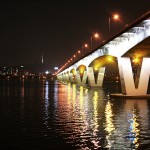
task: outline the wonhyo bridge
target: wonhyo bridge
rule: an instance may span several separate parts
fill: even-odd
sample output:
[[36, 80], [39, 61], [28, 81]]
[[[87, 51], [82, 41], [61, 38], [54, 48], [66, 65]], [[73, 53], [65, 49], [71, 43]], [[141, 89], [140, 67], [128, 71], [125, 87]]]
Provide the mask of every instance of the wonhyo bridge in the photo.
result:
[[150, 94], [147, 94], [149, 82], [150, 72], [150, 15], [150, 11], [149, 11], [138, 19], [136, 21], [112, 38], [105, 42], [104, 42], [90, 53], [83, 57], [79, 60], [75, 62], [71, 65], [60, 69], [57, 73], [57, 79], [62, 82], [68, 82], [75, 83], [79, 85], [87, 85], [91, 87], [103, 87], [103, 81], [109, 73], [118, 74], [118, 77], [116, 76], [120, 80], [122, 92], [122, 95], [131, 96], [147, 96]]

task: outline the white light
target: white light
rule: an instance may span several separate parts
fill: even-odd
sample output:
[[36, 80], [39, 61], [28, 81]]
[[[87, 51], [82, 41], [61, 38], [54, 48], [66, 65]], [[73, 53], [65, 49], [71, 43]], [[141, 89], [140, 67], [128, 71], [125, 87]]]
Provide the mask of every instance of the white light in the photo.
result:
[[44, 72], [47, 74], [49, 74], [49, 71]]
[[58, 70], [58, 67], [54, 67], [55, 70]]

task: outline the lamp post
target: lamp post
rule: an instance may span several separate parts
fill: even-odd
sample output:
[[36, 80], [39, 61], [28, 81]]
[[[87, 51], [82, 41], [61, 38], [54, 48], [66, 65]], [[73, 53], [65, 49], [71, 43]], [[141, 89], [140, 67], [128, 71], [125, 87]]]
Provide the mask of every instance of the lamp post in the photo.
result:
[[82, 54], [84, 57], [84, 48], [87, 48], [88, 46], [88, 44], [84, 44], [83, 46], [82, 44]]
[[77, 54], [80, 54], [82, 52], [79, 50], [78, 49]]
[[120, 19], [120, 16], [117, 14], [112, 15], [114, 16], [109, 17], [109, 39], [111, 36], [111, 19], [115, 20], [116, 21]]
[[99, 35], [100, 34], [96, 33], [95, 34], [91, 36], [91, 49], [92, 51], [93, 43], [93, 38], [97, 39], [98, 37], [99, 39]]
[[76, 58], [76, 60], [80, 58], [77, 56], [80, 56], [81, 52], [82, 51], [78, 50], [77, 51], [73, 56], [74, 61]]

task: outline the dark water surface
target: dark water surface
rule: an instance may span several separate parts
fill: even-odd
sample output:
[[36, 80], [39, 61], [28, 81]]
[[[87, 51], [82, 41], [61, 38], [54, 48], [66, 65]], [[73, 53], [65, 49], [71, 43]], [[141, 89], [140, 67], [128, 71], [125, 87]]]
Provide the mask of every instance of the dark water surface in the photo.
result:
[[134, 149], [150, 149], [150, 100], [142, 99], [143, 100], [133, 99], [110, 99], [106, 95], [110, 92], [115, 92], [121, 89], [116, 85], [108, 85], [103, 88], [91, 89], [80, 86], [68, 84], [69, 85], [64, 85], [57, 82], [25, 80], [0, 80], [0, 150], [10, 149], [36, 149], [46, 150], [57, 149], [81, 149], [85, 150], [94, 149], [114, 149], [121, 150], [125, 149], [129, 150]]

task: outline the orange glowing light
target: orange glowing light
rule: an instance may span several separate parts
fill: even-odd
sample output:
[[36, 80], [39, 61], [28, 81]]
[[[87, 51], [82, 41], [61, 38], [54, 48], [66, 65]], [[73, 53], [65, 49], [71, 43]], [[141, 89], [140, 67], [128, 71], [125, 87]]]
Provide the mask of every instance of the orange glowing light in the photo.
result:
[[108, 57], [108, 61], [112, 61], [113, 60], [112, 57]]
[[93, 68], [95, 69], [93, 70], [98, 71], [98, 68], [96, 67]]
[[134, 63], [138, 63], [139, 61], [139, 59], [138, 58], [134, 58], [133, 61]]
[[95, 33], [94, 36], [95, 38], [99, 38], [99, 34], [97, 33]]
[[119, 20], [119, 18], [120, 18], [118, 14], [114, 14], [113, 17], [114, 20]]
[[84, 44], [85, 47], [88, 47], [88, 44]]

